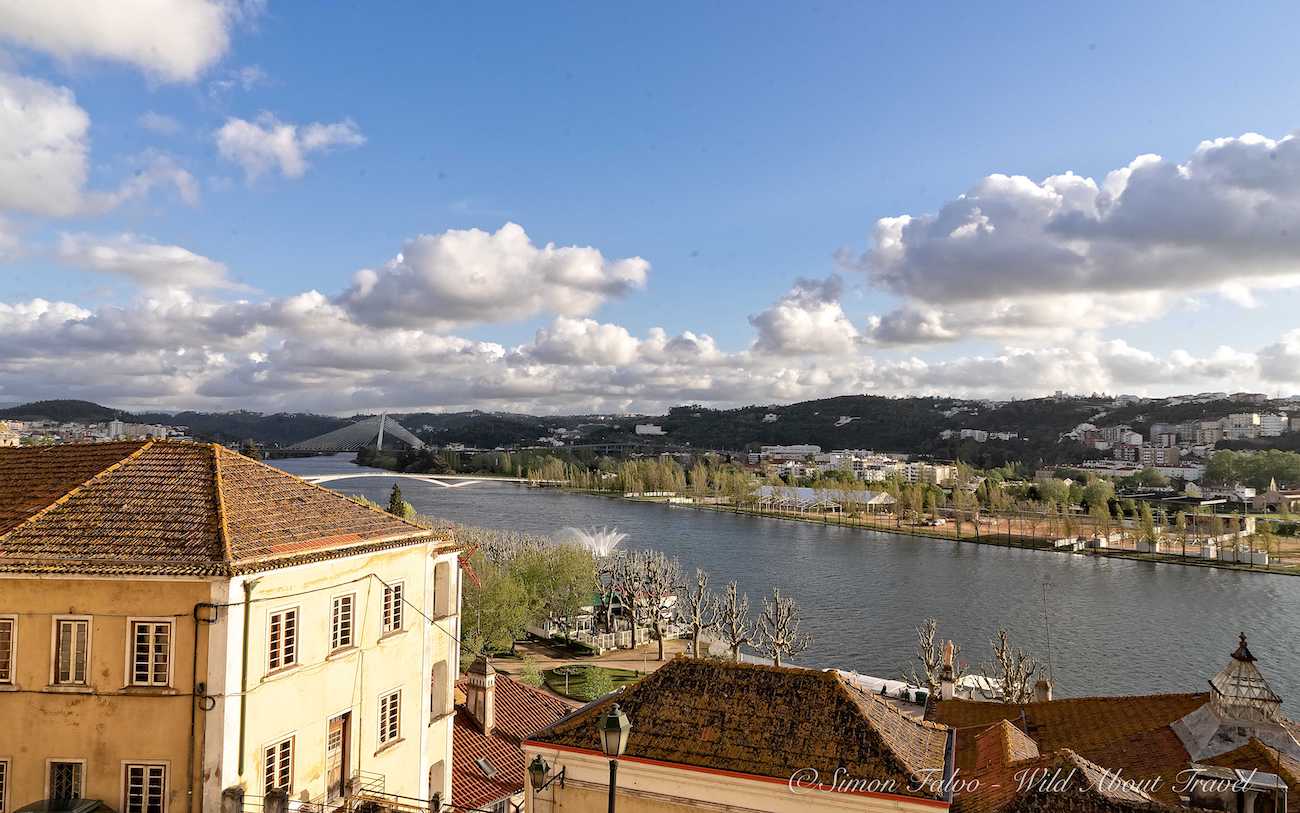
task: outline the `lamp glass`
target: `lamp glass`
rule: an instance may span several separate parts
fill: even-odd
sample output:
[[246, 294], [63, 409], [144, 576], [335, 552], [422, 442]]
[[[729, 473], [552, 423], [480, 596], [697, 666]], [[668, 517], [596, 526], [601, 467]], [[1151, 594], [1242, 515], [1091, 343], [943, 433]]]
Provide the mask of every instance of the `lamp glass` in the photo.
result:
[[613, 758], [623, 754], [627, 745], [631, 724], [628, 717], [616, 703], [601, 720], [600, 727], [601, 747], [605, 755]]
[[545, 783], [547, 774], [550, 767], [540, 755], [536, 755], [528, 767], [528, 771], [530, 782], [534, 790], [540, 789]]

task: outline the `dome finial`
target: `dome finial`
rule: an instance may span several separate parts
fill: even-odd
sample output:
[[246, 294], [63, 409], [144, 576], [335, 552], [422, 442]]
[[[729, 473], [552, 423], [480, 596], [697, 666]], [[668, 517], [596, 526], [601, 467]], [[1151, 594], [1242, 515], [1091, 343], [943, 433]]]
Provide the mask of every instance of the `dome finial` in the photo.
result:
[[1245, 662], [1253, 662], [1256, 660], [1248, 648], [1246, 635], [1243, 630], [1239, 635], [1239, 645], [1236, 650], [1232, 653], [1232, 657], [1237, 660]]

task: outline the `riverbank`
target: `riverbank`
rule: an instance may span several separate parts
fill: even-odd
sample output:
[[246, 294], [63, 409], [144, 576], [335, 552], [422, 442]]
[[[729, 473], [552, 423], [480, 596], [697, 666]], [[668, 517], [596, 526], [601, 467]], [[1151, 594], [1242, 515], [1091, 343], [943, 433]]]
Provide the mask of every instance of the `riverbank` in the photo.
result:
[[[993, 532], [985, 534], [958, 534], [954, 525], [930, 526], [839, 514], [822, 514], [766, 511], [729, 505], [670, 502], [662, 499], [623, 497], [627, 501], [666, 504], [671, 507], [733, 514], [861, 530], [865, 531], [1007, 548], [1015, 548], [1062, 554], [1141, 561], [1265, 574], [1300, 576], [1300, 564], [1289, 561], [1283, 563], [1273, 562], [1265, 566], [1203, 558], [1172, 553], [1150, 553], [1124, 548], [1085, 548], [1077, 550], [1067, 547], [1055, 547], [1048, 539]], [[572, 489], [576, 493], [607, 496], [614, 496], [607, 493]]]

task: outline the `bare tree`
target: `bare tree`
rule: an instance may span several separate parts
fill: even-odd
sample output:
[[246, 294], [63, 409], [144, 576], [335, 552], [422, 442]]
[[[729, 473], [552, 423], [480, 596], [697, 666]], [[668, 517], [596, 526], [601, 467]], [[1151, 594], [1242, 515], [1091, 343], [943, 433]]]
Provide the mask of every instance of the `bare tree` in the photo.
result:
[[797, 655], [806, 650], [812, 638], [799, 630], [801, 619], [798, 607], [793, 599], [782, 598], [779, 589], [774, 588], [771, 599], [764, 599], [763, 604], [764, 609], [758, 620], [758, 635], [757, 648], [773, 660], [774, 665], [781, 666], [784, 658]]
[[730, 647], [732, 660], [740, 661], [740, 647], [752, 644], [754, 633], [749, 613], [749, 603], [747, 595], [739, 593], [736, 582], [732, 581], [727, 586], [725, 596], [719, 604], [718, 611], [718, 628], [723, 640]]
[[[914, 686], [927, 688], [931, 695], [936, 697], [940, 696], [944, 657], [942, 644], [938, 639], [938, 619], [929, 616], [916, 629], [917, 642], [916, 647], [916, 659], [921, 665], [921, 672], [914, 663], [905, 677], [907, 682]], [[953, 642], [953, 681], [959, 681], [966, 671], [959, 659], [960, 646]]]
[[1028, 702], [1032, 696], [1033, 685], [1031, 680], [1038, 667], [1037, 660], [1017, 647], [1012, 647], [1009, 641], [1009, 634], [1004, 627], [997, 631], [997, 637], [990, 642], [993, 652], [993, 662], [982, 666], [981, 671], [990, 684], [999, 702], [1016, 704]]
[[[608, 569], [608, 591], [611, 597], [617, 597], [628, 616], [631, 627], [631, 644], [634, 649], [638, 643], [636, 632], [639, 621], [644, 619], [645, 608], [641, 601], [647, 569], [647, 551], [625, 551], [613, 557]], [[612, 600], [607, 605], [607, 624], [612, 624]]]
[[701, 639], [703, 635], [716, 629], [719, 623], [720, 610], [718, 600], [708, 588], [709, 577], [707, 572], [697, 568], [695, 586], [687, 588], [686, 599], [687, 620], [692, 630], [692, 650], [695, 657], [701, 657]]
[[644, 551], [642, 555], [641, 603], [658, 642], [658, 660], [664, 660], [665, 614], [665, 605], [681, 584], [681, 575], [678, 561], [658, 552]]

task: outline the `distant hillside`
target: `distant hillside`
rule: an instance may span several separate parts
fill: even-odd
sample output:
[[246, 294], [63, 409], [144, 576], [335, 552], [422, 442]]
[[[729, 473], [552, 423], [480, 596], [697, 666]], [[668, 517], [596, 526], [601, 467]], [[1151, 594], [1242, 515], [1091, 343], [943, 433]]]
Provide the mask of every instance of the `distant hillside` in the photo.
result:
[[277, 413], [269, 415], [247, 411], [216, 413], [187, 411], [173, 414], [163, 413], [143, 413], [132, 416], [131, 421], [187, 426], [192, 436], [203, 440], [224, 443], [238, 443], [250, 438], [265, 447], [278, 447], [285, 446], [335, 430], [349, 424], [352, 420], [306, 413]]
[[25, 420], [49, 420], [63, 422], [79, 422], [88, 423], [103, 422], [128, 415], [126, 413], [88, 401], [63, 399], [38, 401], [17, 406], [0, 409], [0, 419]]

